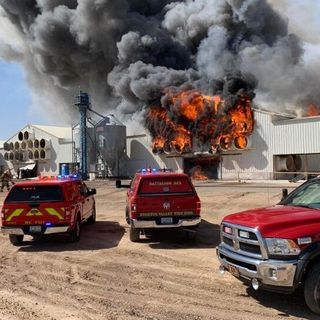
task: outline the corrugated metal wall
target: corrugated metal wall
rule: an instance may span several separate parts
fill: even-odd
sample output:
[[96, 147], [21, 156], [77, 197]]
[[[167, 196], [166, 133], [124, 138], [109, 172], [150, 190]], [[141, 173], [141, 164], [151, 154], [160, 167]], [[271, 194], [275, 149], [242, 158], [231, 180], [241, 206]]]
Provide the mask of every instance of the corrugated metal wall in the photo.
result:
[[224, 155], [221, 170], [221, 177], [223, 180], [234, 179], [272, 179], [274, 168], [273, 163], [274, 159], [274, 155], [320, 154], [320, 117], [305, 118], [286, 120], [279, 120], [270, 113], [261, 111], [255, 111], [255, 127], [253, 135], [251, 136], [252, 144], [250, 148], [242, 151], [240, 155]]
[[250, 138], [251, 142], [251, 145], [248, 149], [241, 151], [239, 155], [224, 155], [222, 165], [221, 175], [220, 179], [226, 180], [231, 179], [236, 179], [240, 180], [245, 179], [271, 179], [273, 168], [272, 154], [270, 151], [270, 146], [272, 139], [272, 130], [273, 125], [271, 121], [271, 117], [269, 114], [261, 112], [255, 112], [254, 116], [255, 118], [255, 125], [254, 132]]
[[279, 154], [299, 154], [320, 153], [320, 117], [313, 117], [311, 118], [297, 119], [280, 121], [274, 122], [273, 127], [273, 131], [272, 140], [270, 145], [272, 153], [276, 155]]

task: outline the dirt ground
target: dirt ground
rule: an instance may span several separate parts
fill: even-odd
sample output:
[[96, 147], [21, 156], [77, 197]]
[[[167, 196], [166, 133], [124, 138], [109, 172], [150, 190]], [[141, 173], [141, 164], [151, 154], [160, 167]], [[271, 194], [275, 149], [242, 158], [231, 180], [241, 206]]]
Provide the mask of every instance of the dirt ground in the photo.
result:
[[[49, 237], [36, 241], [26, 236], [24, 245], [18, 248], [11, 245], [7, 236], [0, 235], [0, 320], [55, 320], [156, 319], [213, 319], [234, 320], [285, 319], [320, 319], [308, 310], [304, 302], [302, 294], [284, 295], [251, 290], [229, 274], [220, 275], [218, 271], [219, 264], [216, 256], [215, 249], [219, 242], [219, 223], [226, 214], [249, 208], [258, 207], [275, 203], [280, 199], [279, 190], [271, 188], [268, 194], [260, 188], [253, 192], [244, 191], [240, 188], [216, 188], [205, 183], [197, 183], [197, 190], [202, 201], [202, 221], [196, 242], [187, 241], [183, 232], [165, 233], [160, 235], [155, 239], [144, 239], [139, 243], [130, 243], [128, 234], [129, 230], [124, 218], [125, 197], [126, 189], [116, 189], [112, 181], [88, 182], [88, 186], [97, 187], [97, 224], [83, 226], [80, 243], [68, 243], [65, 237]], [[1, 204], [4, 197], [3, 192], [0, 196]]]

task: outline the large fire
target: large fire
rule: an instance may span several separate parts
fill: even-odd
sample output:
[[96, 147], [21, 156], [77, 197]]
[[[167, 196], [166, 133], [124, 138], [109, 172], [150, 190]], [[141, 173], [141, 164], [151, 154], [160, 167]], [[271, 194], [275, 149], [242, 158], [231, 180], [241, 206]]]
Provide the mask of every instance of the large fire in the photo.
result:
[[240, 149], [246, 148], [247, 144], [247, 136], [252, 134], [254, 125], [253, 112], [251, 106], [251, 100], [245, 95], [239, 95], [236, 99], [228, 101], [223, 100], [220, 96], [208, 96], [202, 95], [198, 90], [193, 90], [178, 92], [168, 90], [162, 100], [162, 106], [152, 106], [146, 116], [146, 123], [153, 137], [153, 152], [156, 153], [167, 152], [165, 153], [175, 152], [179, 153], [188, 152], [195, 149], [196, 145], [205, 146], [209, 152], [216, 152], [218, 149], [227, 150], [231, 148], [233, 144]]

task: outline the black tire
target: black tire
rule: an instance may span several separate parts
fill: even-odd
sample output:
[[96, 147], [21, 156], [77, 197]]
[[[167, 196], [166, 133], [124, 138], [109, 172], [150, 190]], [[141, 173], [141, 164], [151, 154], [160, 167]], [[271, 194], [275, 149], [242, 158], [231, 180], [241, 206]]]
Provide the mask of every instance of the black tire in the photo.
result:
[[22, 235], [16, 235], [10, 234], [9, 237], [9, 239], [12, 245], [17, 246], [21, 245], [23, 241], [24, 236]]
[[87, 223], [90, 224], [94, 224], [96, 221], [96, 208], [94, 207], [92, 211], [92, 215], [88, 218]]
[[133, 242], [138, 242], [140, 239], [140, 230], [135, 228], [132, 225], [130, 228], [130, 240]]
[[129, 209], [127, 206], [126, 206], [125, 213], [125, 218], [128, 225], [130, 225]]
[[320, 262], [319, 262], [313, 266], [308, 273], [306, 279], [304, 286], [304, 295], [307, 306], [316, 314], [320, 314]]
[[80, 220], [78, 215], [76, 222], [75, 223], [75, 224], [74, 228], [70, 231], [69, 232], [69, 237], [71, 242], [76, 242], [80, 240]]
[[185, 235], [187, 240], [191, 241], [195, 241], [197, 237], [197, 229], [195, 228], [189, 228], [189, 231], [188, 229], [186, 230], [185, 231]]

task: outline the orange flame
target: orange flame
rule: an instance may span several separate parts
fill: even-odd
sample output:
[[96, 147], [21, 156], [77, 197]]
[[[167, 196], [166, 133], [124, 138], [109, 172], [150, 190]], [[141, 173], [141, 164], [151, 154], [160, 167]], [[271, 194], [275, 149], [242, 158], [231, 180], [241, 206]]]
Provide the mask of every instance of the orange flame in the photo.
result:
[[208, 178], [204, 173], [200, 165], [199, 165], [195, 167], [190, 171], [192, 171], [191, 176], [192, 179], [196, 180], [200, 180], [205, 181], [203, 180], [208, 180]]
[[225, 150], [230, 149], [236, 139], [238, 148], [245, 148], [247, 144], [246, 136], [252, 134], [254, 125], [253, 112], [251, 106], [251, 100], [244, 95], [239, 97], [237, 101], [230, 106], [219, 96], [206, 96], [195, 90], [184, 91], [178, 93], [168, 89], [165, 96], [166, 107], [152, 106], [146, 116], [146, 122], [153, 137], [153, 147], [160, 148], [166, 144], [179, 153], [186, 151], [192, 148], [192, 143], [194, 138], [206, 145], [209, 144], [208, 149], [215, 150], [219, 147]]
[[319, 116], [320, 114], [320, 107], [313, 103], [310, 103], [307, 109], [307, 116], [311, 116], [309, 117], [315, 116]]

